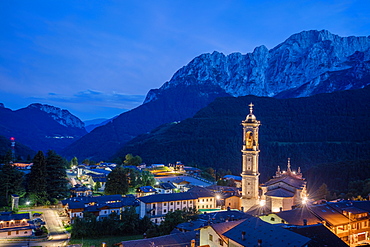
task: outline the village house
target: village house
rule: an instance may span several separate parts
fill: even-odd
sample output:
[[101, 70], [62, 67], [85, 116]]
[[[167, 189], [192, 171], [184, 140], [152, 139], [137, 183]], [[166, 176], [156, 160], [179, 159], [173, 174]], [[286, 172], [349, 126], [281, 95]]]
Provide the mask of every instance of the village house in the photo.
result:
[[4, 212], [0, 214], [0, 238], [5, 238], [22, 237], [31, 236], [32, 234], [32, 227], [30, 224], [30, 217], [29, 213], [13, 214], [10, 212]]
[[267, 214], [259, 217], [267, 222], [274, 224], [286, 224], [299, 226], [312, 225], [320, 223], [332, 232], [343, 241], [349, 244], [354, 244], [369, 239], [370, 223], [370, 201], [341, 201], [339, 202], [330, 202], [319, 205], [309, 205], [291, 210]]
[[87, 186], [79, 184], [75, 184], [70, 190], [72, 197], [79, 197], [92, 196], [92, 192], [91, 188], [88, 188]]
[[154, 194], [158, 193], [157, 192], [157, 190], [151, 186], [142, 186], [138, 188], [137, 188], [136, 192], [136, 196], [139, 197], [146, 196]]
[[223, 247], [227, 246], [232, 247], [255, 246], [265, 246], [284, 247], [289, 246], [306, 247], [311, 240], [311, 239], [285, 229], [280, 226], [272, 225], [252, 216], [251, 218], [238, 221], [234, 221], [210, 225], [201, 228], [200, 233], [200, 247], [210, 246], [211, 247]]
[[157, 184], [155, 187], [158, 193], [160, 194], [175, 193], [176, 186], [173, 183], [169, 182], [164, 182]]
[[76, 217], [83, 218], [85, 213], [89, 212], [95, 215], [99, 219], [106, 217], [110, 214], [114, 212], [118, 214], [123, 211], [128, 207], [137, 207], [138, 203], [133, 195], [125, 196], [126, 197], [119, 195], [106, 195], [108, 196], [85, 197], [74, 197], [61, 201], [65, 211], [69, 217], [72, 223]]
[[204, 190], [200, 191], [196, 189], [192, 191], [190, 190], [187, 192], [167, 194], [156, 194], [138, 198], [140, 205], [140, 219], [147, 215], [151, 220], [151, 221], [158, 224], [163, 221], [164, 217], [168, 212], [172, 212], [176, 210], [180, 210], [194, 208], [198, 210], [212, 209], [216, 209], [216, 199], [213, 193], [203, 188]]

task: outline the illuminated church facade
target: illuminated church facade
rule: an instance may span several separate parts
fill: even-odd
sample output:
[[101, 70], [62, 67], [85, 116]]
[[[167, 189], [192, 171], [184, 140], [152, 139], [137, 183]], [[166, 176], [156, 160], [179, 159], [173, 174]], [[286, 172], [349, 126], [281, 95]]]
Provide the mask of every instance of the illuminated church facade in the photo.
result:
[[288, 160], [287, 171], [281, 171], [279, 166], [274, 178], [261, 185], [259, 183], [259, 137], [259, 127], [261, 123], [257, 119], [253, 113], [253, 106], [252, 102], [249, 106], [250, 111], [245, 120], [241, 123], [243, 127], [242, 163], [242, 191], [241, 206], [244, 211], [252, 210], [261, 205], [265, 205], [268, 210], [273, 212], [289, 210], [305, 201], [307, 197], [306, 182], [301, 173], [299, 168], [297, 172], [292, 171], [290, 165], [290, 160]]

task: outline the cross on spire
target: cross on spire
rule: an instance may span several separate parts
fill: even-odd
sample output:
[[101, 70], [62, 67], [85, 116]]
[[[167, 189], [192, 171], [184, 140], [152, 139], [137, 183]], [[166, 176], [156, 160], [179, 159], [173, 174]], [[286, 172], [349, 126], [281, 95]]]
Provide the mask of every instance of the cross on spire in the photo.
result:
[[249, 104], [250, 112], [250, 114], [253, 114], [253, 106], [254, 106], [252, 102]]
[[287, 169], [289, 172], [291, 171], [290, 158], [288, 158], [288, 162]]

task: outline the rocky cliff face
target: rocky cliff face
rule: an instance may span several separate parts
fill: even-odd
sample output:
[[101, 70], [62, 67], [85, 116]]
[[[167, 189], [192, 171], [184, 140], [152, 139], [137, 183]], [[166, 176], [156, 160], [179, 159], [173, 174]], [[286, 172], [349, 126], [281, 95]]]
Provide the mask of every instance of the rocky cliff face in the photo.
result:
[[47, 113], [56, 121], [60, 124], [66, 127], [71, 127], [84, 129], [85, 125], [84, 124], [80, 119], [73, 115], [67, 110], [60, 109], [60, 108], [48, 105], [35, 103], [37, 104], [32, 104], [27, 107], [32, 108], [38, 109]]
[[258, 47], [250, 54], [233, 53], [227, 56], [218, 52], [203, 54], [195, 58], [187, 65], [176, 72], [170, 81], [165, 83], [160, 89], [149, 91], [145, 103], [158, 99], [159, 95], [170, 88], [182, 85], [206, 84], [218, 86], [231, 96], [240, 96], [251, 95], [275, 97], [303, 97], [320, 93], [331, 92], [340, 90], [362, 88], [370, 83], [370, 80], [363, 80], [359, 83], [347, 83], [343, 80], [330, 80], [330, 77], [340, 74], [350, 79], [354, 77], [358, 80], [365, 78], [370, 74], [370, 37], [340, 37], [325, 30], [320, 31], [306, 31], [293, 35], [279, 45], [270, 50], [263, 46]]

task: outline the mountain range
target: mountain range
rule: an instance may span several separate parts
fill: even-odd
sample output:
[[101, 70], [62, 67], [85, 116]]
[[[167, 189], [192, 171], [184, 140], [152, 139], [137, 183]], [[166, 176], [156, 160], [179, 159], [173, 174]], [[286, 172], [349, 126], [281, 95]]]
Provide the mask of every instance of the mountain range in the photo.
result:
[[[53, 106], [41, 104], [32, 104], [25, 108], [19, 109], [14, 111], [5, 107], [3, 104], [0, 104], [0, 135], [7, 139], [14, 136], [16, 143], [16, 149], [20, 148], [20, 144], [25, 145], [34, 151], [42, 150], [43, 151], [52, 150], [59, 151], [72, 143], [77, 139], [87, 134], [82, 121], [68, 111]], [[25, 152], [29, 154], [35, 153], [30, 151]]]
[[96, 128], [63, 150], [62, 154], [67, 157], [89, 158], [97, 161], [110, 159], [118, 150], [123, 148], [128, 141], [141, 134], [146, 133], [163, 124], [181, 121], [192, 116], [201, 109], [219, 97], [231, 96], [236, 97], [249, 95], [264, 96], [279, 98], [293, 98], [304, 97], [343, 90], [362, 88], [370, 84], [370, 37], [341, 37], [324, 30], [320, 31], [312, 30], [299, 33], [293, 35], [283, 42], [270, 50], [263, 46], [255, 48], [253, 52], [248, 54], [234, 53], [227, 55], [217, 52], [203, 54], [195, 58], [188, 64], [177, 71], [170, 80], [158, 89], [153, 89], [148, 93], [144, 103], [140, 106], [127, 112], [122, 113], [113, 120], [102, 126]]

